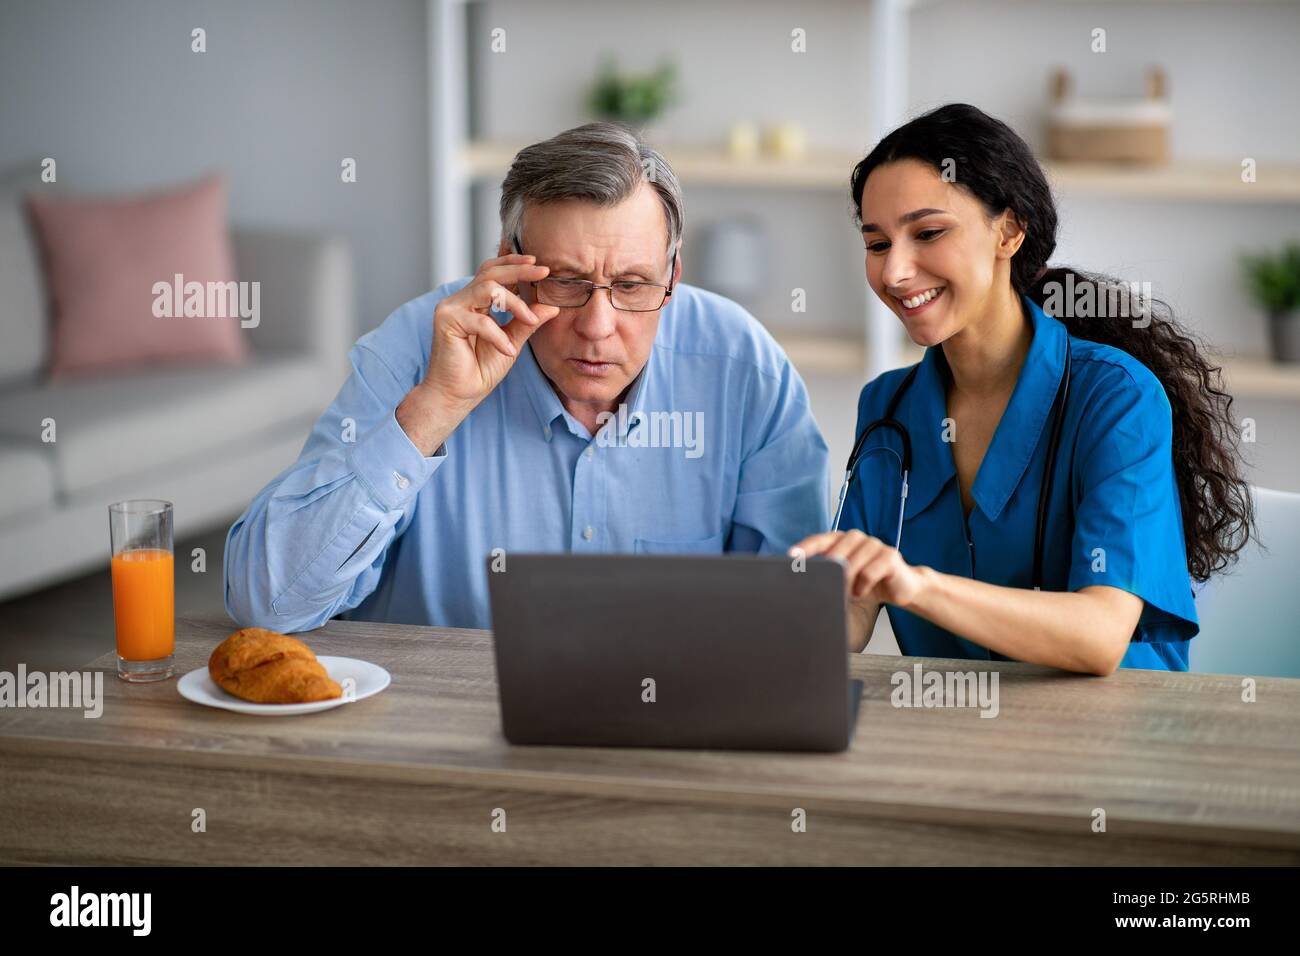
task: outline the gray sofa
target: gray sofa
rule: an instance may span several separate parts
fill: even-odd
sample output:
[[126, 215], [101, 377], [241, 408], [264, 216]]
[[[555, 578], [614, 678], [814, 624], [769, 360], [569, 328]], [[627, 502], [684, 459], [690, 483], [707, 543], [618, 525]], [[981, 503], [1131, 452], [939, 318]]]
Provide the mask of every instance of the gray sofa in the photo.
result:
[[[0, 600], [108, 563], [108, 504], [126, 498], [163, 498], [173, 502], [177, 538], [230, 522], [270, 478], [297, 457], [311, 426], [342, 383], [355, 328], [350, 254], [343, 240], [320, 236], [233, 230], [239, 278], [261, 281], [261, 322], [246, 331], [255, 357], [248, 365], [132, 369], [121, 374], [54, 384], [45, 379], [48, 310], [37, 250], [22, 209], [23, 181], [0, 182]], [[55, 442], [42, 441], [43, 419], [55, 419]]]

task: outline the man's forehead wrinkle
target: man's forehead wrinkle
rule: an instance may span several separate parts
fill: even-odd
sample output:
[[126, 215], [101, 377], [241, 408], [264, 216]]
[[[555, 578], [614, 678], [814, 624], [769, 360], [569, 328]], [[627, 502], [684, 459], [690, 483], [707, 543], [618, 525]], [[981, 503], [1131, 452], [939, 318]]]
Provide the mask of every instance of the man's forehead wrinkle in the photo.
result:
[[652, 262], [640, 258], [641, 251], [626, 254], [626, 258], [616, 249], [608, 249], [602, 243], [597, 243], [594, 256], [584, 261], [574, 258], [571, 253], [560, 252], [552, 254], [543, 252], [538, 255], [539, 260], [553, 269], [581, 273], [591, 272], [596, 258], [604, 257], [607, 273], [613, 275], [619, 275], [636, 273], [649, 275], [655, 272], [657, 268]]

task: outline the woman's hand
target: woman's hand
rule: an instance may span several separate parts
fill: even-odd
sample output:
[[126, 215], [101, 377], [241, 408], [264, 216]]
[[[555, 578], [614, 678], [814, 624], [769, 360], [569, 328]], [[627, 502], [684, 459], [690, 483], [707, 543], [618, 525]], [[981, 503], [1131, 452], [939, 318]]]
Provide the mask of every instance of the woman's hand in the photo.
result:
[[804, 539], [791, 549], [791, 556], [801, 551], [807, 557], [821, 555], [839, 561], [845, 568], [847, 594], [851, 602], [867, 609], [885, 603], [904, 608], [915, 602], [925, 585], [924, 570], [907, 564], [898, 550], [859, 530], [815, 534]]

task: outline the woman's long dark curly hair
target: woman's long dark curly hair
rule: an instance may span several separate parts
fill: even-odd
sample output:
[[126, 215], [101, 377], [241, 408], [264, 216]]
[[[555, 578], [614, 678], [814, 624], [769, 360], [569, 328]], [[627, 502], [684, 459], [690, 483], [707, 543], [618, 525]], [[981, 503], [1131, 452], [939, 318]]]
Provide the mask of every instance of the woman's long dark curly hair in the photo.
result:
[[[1253, 502], [1238, 451], [1238, 432], [1230, 412], [1232, 399], [1222, 388], [1221, 368], [1206, 359], [1203, 344], [1176, 320], [1170, 307], [1159, 299], [1143, 303], [1132, 298], [1132, 285], [1113, 278], [1047, 265], [1056, 245], [1058, 217], [1047, 179], [1027, 144], [1010, 127], [969, 104], [949, 104], [931, 111], [892, 131], [854, 168], [850, 183], [855, 217], [861, 226], [861, 200], [868, 175], [882, 164], [911, 158], [929, 165], [978, 198], [991, 218], [1009, 210], [1025, 230], [1024, 241], [1010, 262], [1012, 287], [1043, 307], [1052, 290], [1094, 284], [1095, 301], [1124, 302], [1126, 308], [1096, 310], [1112, 314], [1092, 317], [1057, 316], [1073, 336], [1120, 348], [1149, 368], [1162, 383], [1172, 409], [1173, 453], [1190, 575], [1199, 582], [1228, 567], [1254, 532]], [[1135, 328], [1134, 314], [1150, 318], [1150, 325]]]

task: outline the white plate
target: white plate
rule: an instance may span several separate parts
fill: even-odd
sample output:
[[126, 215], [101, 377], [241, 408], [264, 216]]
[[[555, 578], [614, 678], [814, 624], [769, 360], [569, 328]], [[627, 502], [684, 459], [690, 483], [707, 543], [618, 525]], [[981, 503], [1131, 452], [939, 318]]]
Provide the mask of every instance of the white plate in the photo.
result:
[[[320, 655], [316, 658], [325, 668], [331, 678], [344, 686], [344, 695], [339, 698], [314, 702], [286, 704], [261, 704], [243, 700], [228, 693], [213, 681], [206, 665], [184, 675], [176, 684], [180, 695], [196, 703], [243, 713], [271, 716], [286, 716], [310, 713], [329, 709], [369, 697], [385, 689], [391, 681], [391, 676], [383, 667], [353, 658]], [[355, 694], [348, 694], [348, 678], [355, 682]]]

